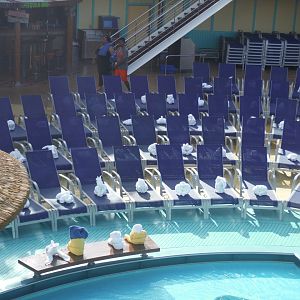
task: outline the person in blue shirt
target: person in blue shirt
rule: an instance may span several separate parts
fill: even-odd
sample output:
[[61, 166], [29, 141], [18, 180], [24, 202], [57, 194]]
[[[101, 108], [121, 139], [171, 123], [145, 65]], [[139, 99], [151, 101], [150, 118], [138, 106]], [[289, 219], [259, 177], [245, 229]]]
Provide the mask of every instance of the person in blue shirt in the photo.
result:
[[97, 67], [99, 78], [99, 85], [98, 89], [102, 89], [103, 85], [103, 80], [102, 76], [105, 75], [111, 75], [112, 73], [112, 67], [111, 56], [113, 55], [114, 51], [112, 46], [110, 37], [108, 35], [104, 35], [102, 38], [102, 45], [96, 50], [97, 60]]

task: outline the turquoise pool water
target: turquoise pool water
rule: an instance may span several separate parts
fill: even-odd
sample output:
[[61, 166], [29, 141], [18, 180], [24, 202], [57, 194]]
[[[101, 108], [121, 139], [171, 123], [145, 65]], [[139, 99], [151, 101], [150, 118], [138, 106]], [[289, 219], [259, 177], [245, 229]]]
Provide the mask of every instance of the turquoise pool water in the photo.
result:
[[290, 300], [300, 299], [300, 269], [293, 263], [259, 262], [217, 262], [215, 263], [199, 263], [159, 267], [130, 272], [126, 272], [107, 276], [99, 277], [70, 284], [64, 285], [27, 296], [20, 299], [70, 299], [74, 300], [79, 299], [105, 299], [135, 300], [135, 299], [158, 300], [184, 299], [223, 300], [261, 299], [265, 300], [270, 299], [275, 300], [279, 299]]

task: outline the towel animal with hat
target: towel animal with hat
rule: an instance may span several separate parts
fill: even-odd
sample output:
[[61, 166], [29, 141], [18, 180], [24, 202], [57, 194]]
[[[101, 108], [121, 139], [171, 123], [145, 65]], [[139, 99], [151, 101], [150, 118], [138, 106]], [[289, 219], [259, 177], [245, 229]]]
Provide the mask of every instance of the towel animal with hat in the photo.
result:
[[68, 251], [73, 254], [77, 256], [79, 256], [83, 255], [84, 250], [85, 240], [88, 236], [88, 234], [87, 230], [83, 227], [73, 225], [69, 227], [70, 236], [70, 240], [67, 246]]
[[141, 224], [135, 224], [132, 228], [132, 229], [129, 235], [127, 233], [125, 236], [125, 240], [129, 242], [129, 243], [136, 244], [144, 244], [145, 240], [147, 236], [147, 233], [143, 228]]

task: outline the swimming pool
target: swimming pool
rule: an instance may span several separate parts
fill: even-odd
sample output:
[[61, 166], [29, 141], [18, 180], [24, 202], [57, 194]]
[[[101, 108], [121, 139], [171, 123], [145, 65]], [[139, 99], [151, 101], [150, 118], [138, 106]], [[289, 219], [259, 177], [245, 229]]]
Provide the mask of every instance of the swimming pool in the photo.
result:
[[287, 262], [252, 262], [243, 261], [239, 262], [216, 262], [183, 264], [164, 267], [159, 267], [127, 272], [84, 280], [60, 286], [20, 298], [21, 299], [70, 299], [74, 300], [79, 299], [120, 299], [124, 300], [147, 299], [163, 300], [186, 299], [223, 300], [252, 299], [281, 299], [290, 300], [299, 299], [300, 289], [300, 268], [293, 263]]

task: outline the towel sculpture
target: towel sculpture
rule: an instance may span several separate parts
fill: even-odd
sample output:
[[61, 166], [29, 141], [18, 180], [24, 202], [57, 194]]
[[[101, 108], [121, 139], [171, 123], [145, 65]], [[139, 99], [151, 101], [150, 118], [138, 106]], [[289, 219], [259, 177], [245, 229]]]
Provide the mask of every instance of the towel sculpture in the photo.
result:
[[120, 250], [124, 248], [124, 245], [121, 233], [120, 231], [114, 231], [110, 233], [110, 236], [108, 240], [108, 244], [110, 245], [117, 250]]
[[179, 196], [184, 196], [190, 193], [191, 189], [191, 186], [187, 183], [183, 181], [178, 184], [176, 184], [175, 189], [175, 193]]
[[26, 158], [22, 155], [18, 149], [14, 149], [14, 151], [10, 152], [10, 155], [16, 159], [20, 162], [22, 163], [26, 161]]
[[146, 104], [146, 95], [142, 95], [141, 98], [141, 103]]
[[212, 87], [213, 86], [204, 82], [202, 84], [202, 88], [207, 89], [211, 89]]
[[132, 229], [129, 235], [127, 234], [125, 235], [124, 239], [130, 243], [135, 244], [144, 244], [145, 240], [147, 236], [147, 233], [143, 228], [141, 224], [135, 224], [132, 228]]
[[199, 97], [198, 98], [198, 106], [200, 107], [204, 106], [204, 100]]
[[28, 198], [23, 208], [24, 209], [28, 209], [30, 206], [30, 202]]
[[268, 188], [264, 185], [256, 185], [253, 189], [254, 194], [258, 196], [262, 196], [267, 195]]
[[285, 129], [284, 128], [284, 121], [282, 121], [278, 124], [278, 128], [281, 130]]
[[8, 120], [7, 122], [9, 130], [10, 131], [16, 130], [15, 129], [15, 122], [12, 120]]
[[63, 191], [59, 193], [56, 196], [57, 202], [61, 203], [59, 204], [65, 204], [63, 203], [69, 204], [74, 202], [74, 198], [71, 192], [69, 191]]
[[98, 196], [99, 197], [101, 197], [107, 194], [108, 191], [106, 186], [101, 176], [98, 176], [96, 179], [96, 185], [94, 190], [94, 194]]
[[173, 94], [168, 94], [166, 100], [167, 103], [170, 104], [174, 104], [175, 102]]
[[52, 151], [52, 154], [54, 159], [58, 159], [59, 156], [58, 155], [57, 147], [54, 145], [47, 145], [45, 146], [41, 149], [48, 150]]
[[222, 157], [226, 157], [226, 149], [222, 147]]
[[154, 144], [150, 144], [148, 147], [148, 149], [149, 153], [153, 156], [156, 156], [157, 155], [156, 148], [157, 143], [152, 143]]
[[193, 146], [192, 146], [187, 143], [185, 144], [183, 144], [181, 148], [182, 149], [182, 153], [185, 157], [186, 156], [190, 155], [193, 151]]
[[132, 125], [132, 119], [128, 119], [126, 120], [125, 120], [122, 122], [123, 124], [128, 126]]
[[136, 191], [139, 193], [146, 193], [148, 190], [148, 186], [144, 179], [138, 178], [138, 179], [135, 186], [136, 186]]
[[218, 193], [224, 193], [225, 189], [227, 185], [226, 179], [224, 177], [218, 176], [217, 176], [215, 180], [215, 192]]
[[292, 161], [293, 162], [299, 161], [298, 160], [298, 155], [294, 153], [289, 153], [287, 156], [288, 160]]
[[160, 118], [156, 120], [157, 124], [163, 125], [166, 124], [166, 117], [165, 119], [162, 115]]
[[196, 121], [195, 117], [191, 114], [188, 115], [188, 120], [189, 126], [193, 126], [196, 125], [197, 122]]
[[88, 233], [86, 229], [83, 227], [82, 227], [74, 225], [72, 226], [70, 226], [69, 229], [70, 240], [68, 243], [67, 248], [69, 252], [77, 256], [79, 256], [83, 255], [84, 251], [84, 247], [86, 238], [88, 237]]
[[54, 256], [58, 256], [64, 260], [66, 261], [70, 261], [70, 256], [69, 256], [63, 252], [59, 249], [59, 243], [55, 243], [52, 239], [51, 242], [47, 247], [46, 245], [45, 251], [47, 258], [45, 264], [45, 265], [49, 265], [52, 263]]

